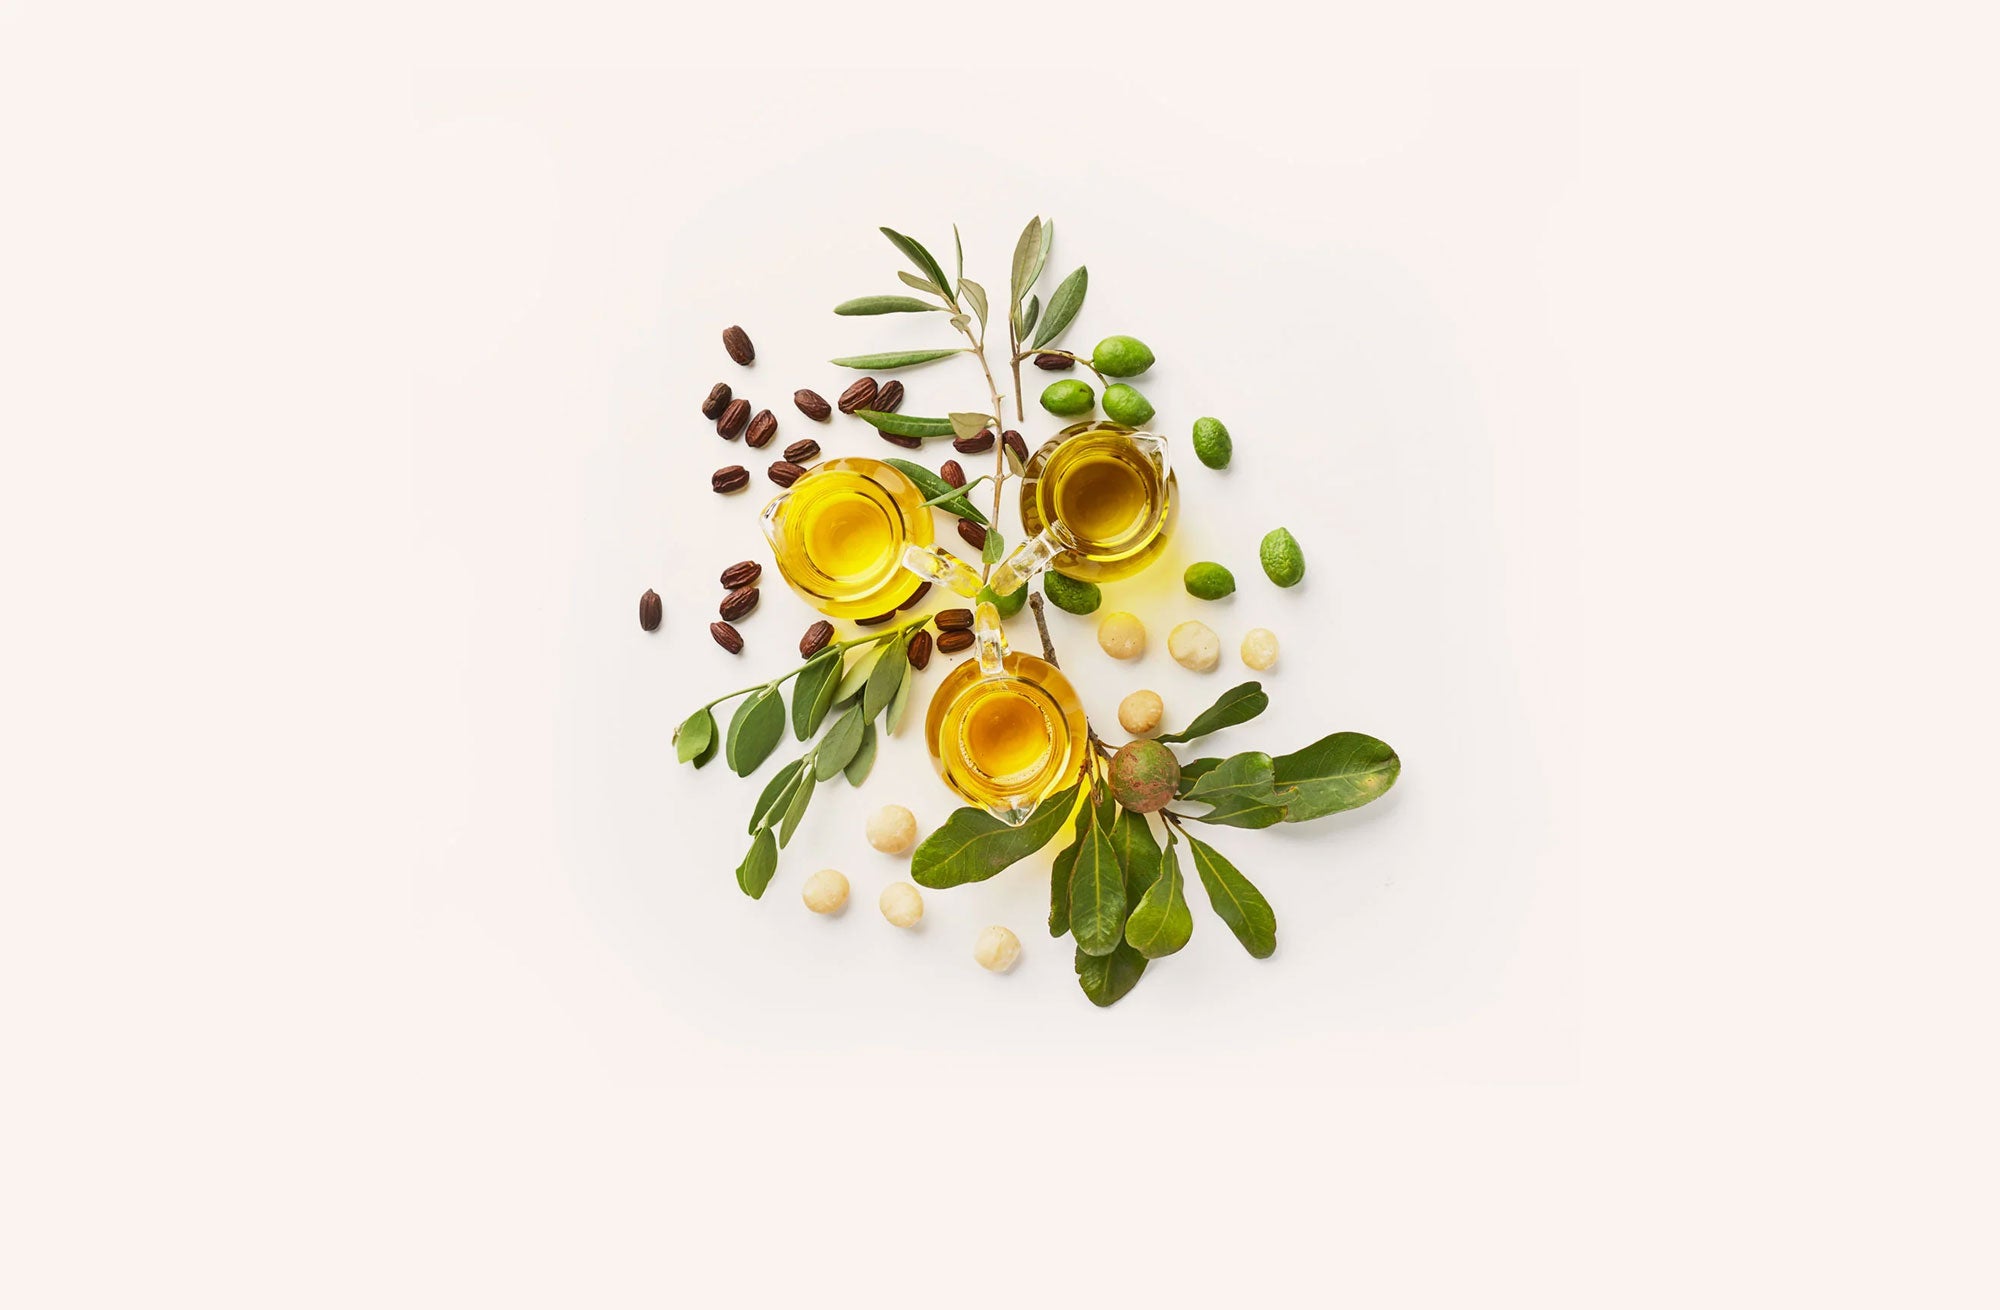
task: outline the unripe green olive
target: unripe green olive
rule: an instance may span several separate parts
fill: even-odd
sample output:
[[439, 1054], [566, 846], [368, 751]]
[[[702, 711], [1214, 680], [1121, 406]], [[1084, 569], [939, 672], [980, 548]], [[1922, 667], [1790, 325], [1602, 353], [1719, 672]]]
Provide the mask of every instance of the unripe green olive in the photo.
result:
[[1041, 394], [1040, 403], [1048, 412], [1060, 416], [1075, 416], [1087, 413], [1095, 405], [1095, 394], [1090, 385], [1078, 379], [1065, 379], [1050, 384]]
[[1119, 423], [1134, 427], [1142, 426], [1156, 414], [1154, 407], [1139, 391], [1127, 384], [1117, 383], [1106, 387], [1102, 404], [1106, 416]]
[[1132, 377], [1145, 373], [1155, 362], [1155, 355], [1142, 341], [1127, 335], [1114, 335], [1101, 340], [1094, 349], [1091, 361], [1094, 368], [1103, 375], [1114, 377]]

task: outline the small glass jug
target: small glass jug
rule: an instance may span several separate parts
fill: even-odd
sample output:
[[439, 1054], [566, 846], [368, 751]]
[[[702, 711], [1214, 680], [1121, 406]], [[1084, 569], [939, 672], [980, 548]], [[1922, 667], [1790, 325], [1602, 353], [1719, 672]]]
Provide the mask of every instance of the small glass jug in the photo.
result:
[[996, 595], [1010, 595], [1041, 571], [1053, 567], [1067, 575], [1096, 583], [1137, 574], [1166, 550], [1178, 512], [1177, 484], [1169, 464], [1167, 445], [1161, 436], [1106, 421], [1086, 421], [1065, 429], [1034, 452], [1023, 467], [1020, 513], [1028, 539], [993, 570], [989, 581]]
[[1035, 656], [1009, 652], [995, 606], [983, 601], [976, 610], [977, 659], [964, 661], [942, 681], [926, 713], [925, 738], [933, 763], [948, 786], [963, 799], [1015, 827], [1027, 821], [1042, 801], [1076, 780], [1089, 739], [1084, 710], [1074, 687], [1055, 665]]
[[759, 522], [772, 548], [778, 570], [794, 591], [820, 612], [832, 618], [869, 618], [893, 612], [912, 597], [923, 582], [936, 581], [967, 597], [978, 594], [980, 575], [954, 556], [934, 546], [933, 516], [920, 489], [895, 467], [872, 459], [849, 457], [822, 462], [767, 504]]

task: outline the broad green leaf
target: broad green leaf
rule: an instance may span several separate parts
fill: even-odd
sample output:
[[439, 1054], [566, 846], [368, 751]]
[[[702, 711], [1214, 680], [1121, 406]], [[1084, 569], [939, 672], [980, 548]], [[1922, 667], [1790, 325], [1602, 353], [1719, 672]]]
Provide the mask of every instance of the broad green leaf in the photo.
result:
[[908, 296], [894, 295], [875, 295], [856, 298], [841, 302], [833, 311], [836, 315], [849, 316], [868, 316], [894, 313], [941, 312], [943, 307]]
[[899, 436], [920, 437], [941, 437], [954, 435], [953, 426], [948, 419], [917, 416], [863, 409], [856, 411], [856, 416], [871, 424], [880, 431]]
[[965, 348], [949, 348], [879, 353], [835, 358], [830, 361], [833, 365], [867, 371], [890, 370], [918, 365], [965, 352]]
[[898, 731], [912, 694], [912, 688], [915, 680], [913, 668], [908, 667], [906, 654], [905, 661], [905, 672], [884, 714], [882, 731], [885, 735], [894, 736]]
[[1095, 1006], [1108, 1007], [1124, 997], [1133, 989], [1147, 967], [1148, 960], [1131, 947], [1121, 942], [1117, 949], [1106, 955], [1096, 956], [1086, 953], [1079, 947], [1075, 956], [1075, 968], [1081, 988]]
[[722, 748], [724, 734], [718, 730], [712, 734], [708, 744], [701, 752], [694, 757], [692, 764], [696, 769], [700, 769], [713, 760]]
[[927, 292], [936, 296], [942, 301], [945, 299], [942, 289], [928, 280], [904, 271], [898, 271], [898, 278], [913, 289]]
[[775, 872], [777, 861], [777, 844], [775, 834], [768, 827], [758, 830], [748, 853], [736, 871], [739, 887], [753, 899], [760, 899]]
[[981, 413], [965, 412], [953, 412], [948, 416], [954, 435], [962, 439], [970, 439], [994, 424], [992, 416]]
[[1069, 909], [1074, 867], [1082, 847], [1087, 840], [1090, 819], [1087, 807], [1079, 819], [1076, 833], [1071, 844], [1058, 853], [1052, 865], [1049, 928], [1051, 937], [1059, 938], [1068, 933], [1070, 928]]
[[1003, 556], [1005, 544], [1004, 537], [999, 528], [989, 525], [987, 534], [982, 547], [982, 562], [988, 565], [998, 563]]
[[1227, 727], [1236, 725], [1257, 717], [1270, 703], [1259, 682], [1252, 681], [1230, 688], [1215, 703], [1198, 715], [1188, 727], [1177, 733], [1163, 734], [1155, 739], [1163, 743], [1184, 743]]
[[950, 286], [937, 262], [927, 249], [919, 241], [883, 226], [881, 231], [918, 269], [938, 287], [942, 288]]
[[1032, 330], [1039, 319], [1041, 304], [1039, 296], [1031, 294], [1025, 310], [1021, 312], [1019, 324], [1016, 331], [1017, 338], [1024, 339]]
[[1300, 750], [1273, 760], [1276, 801], [1285, 806], [1287, 822], [1302, 822], [1364, 805], [1387, 792], [1400, 775], [1400, 759], [1386, 743], [1361, 733], [1337, 732]]
[[971, 305], [983, 329], [988, 320], [988, 306], [987, 295], [982, 285], [969, 279], [961, 279], [958, 284], [960, 293]]
[[1161, 874], [1161, 853], [1145, 815], [1121, 808], [1110, 830], [1111, 840], [1124, 873], [1128, 905], [1135, 905]]
[[1230, 862], [1211, 847], [1197, 839], [1188, 837], [1192, 860], [1214, 910], [1254, 958], [1266, 958], [1274, 953], [1276, 945], [1275, 915], [1266, 899]]
[[1034, 335], [1030, 348], [1038, 349], [1052, 342], [1067, 328], [1078, 312], [1087, 292], [1088, 277], [1086, 268], [1081, 266], [1060, 283], [1050, 299], [1040, 327]]
[[859, 751], [868, 732], [872, 729], [859, 703], [847, 709], [828, 731], [814, 751], [814, 777], [823, 782], [848, 767]]
[[1042, 221], [1038, 215], [1023, 230], [1017, 241], [1011, 265], [1010, 285], [1011, 289], [1010, 304], [1017, 309], [1032, 287], [1034, 278], [1045, 252], [1045, 235]]
[[967, 807], [958, 809], [920, 844], [911, 859], [911, 879], [922, 887], [941, 888], [985, 880], [1046, 845], [1067, 822], [1078, 792], [1075, 786], [1043, 801], [1026, 823], [1012, 828], [986, 811]]
[[816, 785], [815, 772], [802, 770], [797, 786], [792, 791], [778, 830], [778, 842], [781, 848], [787, 845], [804, 814], [809, 804]]
[[864, 651], [845, 671], [835, 693], [835, 704], [844, 704], [861, 693], [882, 653], [882, 644], [878, 644]]
[[805, 741], [817, 731], [834, 702], [834, 695], [840, 679], [843, 654], [839, 651], [830, 649], [815, 656], [798, 675], [794, 689], [791, 717], [796, 740]]
[[1194, 919], [1187, 902], [1184, 882], [1175, 847], [1170, 844], [1163, 856], [1160, 876], [1142, 896], [1126, 922], [1125, 935], [1129, 945], [1145, 958], [1154, 959], [1178, 952], [1190, 940]]
[[906, 649], [906, 638], [901, 632], [882, 643], [882, 653], [871, 672], [863, 694], [862, 702], [864, 719], [872, 719], [886, 709], [909, 672]]
[[1203, 757], [1182, 764], [1181, 779], [1176, 792], [1176, 796], [1185, 796], [1205, 773], [1219, 766], [1223, 761], [1222, 757]]
[[847, 764], [844, 771], [847, 782], [852, 786], [858, 787], [864, 782], [872, 768], [877, 748], [877, 737], [875, 727], [872, 722], [864, 725], [862, 740], [852, 759]]
[[1272, 802], [1268, 797], [1245, 795], [1223, 796], [1207, 814], [1188, 816], [1191, 820], [1205, 824], [1251, 829], [1263, 829], [1284, 821], [1286, 814], [1285, 808]]
[[804, 771], [805, 760], [801, 758], [790, 762], [781, 768], [766, 785], [753, 808], [746, 831], [753, 835], [761, 827], [769, 826], [783, 816], [785, 808]]
[[1111, 838], [1101, 824], [1093, 822], [1074, 865], [1069, 914], [1071, 931], [1079, 948], [1091, 955], [1107, 955], [1121, 942], [1127, 903], [1124, 874]]
[[[923, 493], [926, 500], [951, 492], [953, 488], [938, 474], [923, 466], [904, 459], [889, 458], [883, 461], [905, 474]], [[985, 525], [988, 520], [968, 499], [960, 495], [937, 502], [937, 507], [947, 513]]]
[[711, 745], [715, 737], [717, 726], [711, 709], [704, 707], [684, 721], [676, 730], [673, 738], [679, 762], [686, 763], [697, 758]]
[[785, 728], [785, 707], [780, 687], [770, 686], [753, 693], [738, 706], [728, 730], [725, 757], [731, 769], [739, 776], [747, 776], [765, 760], [781, 738]]
[[1275, 804], [1272, 794], [1273, 766], [1271, 756], [1262, 752], [1250, 751], [1228, 757], [1218, 766], [1204, 772], [1185, 796], [1188, 801], [1220, 804], [1226, 799], [1237, 797], [1252, 797], [1265, 804]]

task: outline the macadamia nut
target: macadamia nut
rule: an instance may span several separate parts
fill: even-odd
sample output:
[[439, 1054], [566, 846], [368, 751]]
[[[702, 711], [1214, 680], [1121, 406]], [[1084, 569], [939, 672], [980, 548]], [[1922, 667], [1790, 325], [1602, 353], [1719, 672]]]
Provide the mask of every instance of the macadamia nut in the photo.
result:
[[808, 877], [803, 889], [803, 901], [807, 908], [817, 914], [833, 914], [843, 907], [849, 897], [849, 881], [841, 872], [831, 869], [823, 869]]
[[1014, 933], [1004, 926], [994, 925], [983, 930], [977, 939], [974, 952], [975, 960], [985, 969], [995, 972], [1005, 972], [1012, 967], [1018, 958], [1021, 947], [1019, 940]]
[[1204, 672], [1214, 669], [1220, 660], [1220, 638], [1210, 627], [1199, 621], [1189, 621], [1176, 626], [1169, 634], [1169, 652], [1173, 659], [1184, 667], [1193, 671]]
[[916, 841], [917, 826], [915, 816], [908, 808], [891, 804], [883, 807], [868, 819], [866, 830], [867, 841], [878, 851], [890, 854], [900, 854], [909, 850]]
[[1163, 715], [1163, 702], [1158, 694], [1150, 690], [1139, 690], [1128, 695], [1119, 703], [1118, 718], [1121, 725], [1127, 732], [1137, 735], [1151, 731], [1159, 725]]
[[1241, 645], [1241, 657], [1244, 664], [1252, 670], [1261, 671], [1268, 670], [1276, 663], [1278, 656], [1278, 642], [1274, 633], [1265, 628], [1255, 628], [1246, 633]]
[[881, 894], [878, 903], [884, 918], [893, 925], [905, 929], [914, 927], [923, 917], [924, 907], [921, 895], [917, 888], [906, 882], [895, 882], [885, 888]]
[[1101, 622], [1098, 631], [1098, 640], [1103, 650], [1113, 658], [1124, 660], [1137, 658], [1143, 654], [1146, 642], [1145, 628], [1136, 616], [1128, 612], [1119, 611], [1107, 614]]

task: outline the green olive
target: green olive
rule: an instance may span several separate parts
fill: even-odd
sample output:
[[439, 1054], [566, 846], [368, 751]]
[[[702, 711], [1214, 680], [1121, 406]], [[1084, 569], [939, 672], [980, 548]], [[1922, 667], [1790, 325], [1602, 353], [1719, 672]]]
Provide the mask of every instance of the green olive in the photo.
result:
[[1125, 383], [1116, 383], [1107, 387], [1103, 397], [1103, 408], [1106, 416], [1119, 423], [1134, 427], [1143, 425], [1154, 416], [1155, 410], [1152, 404], [1136, 389]]
[[1091, 361], [1094, 368], [1101, 374], [1114, 377], [1133, 377], [1145, 373], [1155, 362], [1155, 355], [1144, 343], [1129, 335], [1114, 335], [1101, 340], [1093, 351]]
[[1222, 469], [1230, 463], [1233, 449], [1232, 439], [1225, 425], [1213, 417], [1197, 418], [1193, 427], [1193, 447], [1200, 462], [1212, 469]]
[[1041, 395], [1040, 402], [1047, 411], [1058, 416], [1075, 416], [1087, 413], [1095, 403], [1095, 393], [1089, 384], [1077, 379], [1065, 379], [1050, 384]]
[[1030, 588], [1024, 585], [1006, 596], [997, 595], [991, 587], [981, 587], [975, 602], [987, 602], [993, 604], [1001, 618], [1011, 618], [1018, 614], [1026, 603]]

